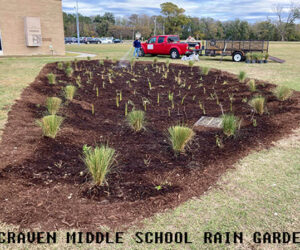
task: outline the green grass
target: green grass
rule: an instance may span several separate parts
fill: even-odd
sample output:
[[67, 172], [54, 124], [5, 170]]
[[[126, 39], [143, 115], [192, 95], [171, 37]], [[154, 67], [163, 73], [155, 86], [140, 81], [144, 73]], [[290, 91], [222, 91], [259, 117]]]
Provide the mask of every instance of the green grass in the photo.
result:
[[[124, 245], [104, 245], [106, 249], [139, 249], [143, 247], [149, 249], [208, 249], [208, 246], [202, 244], [203, 231], [221, 232], [243, 231], [246, 237], [244, 245], [240, 246], [229, 245], [225, 246], [211, 245], [209, 249], [224, 249], [228, 248], [247, 249], [293, 249], [294, 246], [286, 245], [253, 245], [250, 240], [251, 233], [258, 231], [285, 231], [290, 232], [299, 230], [300, 224], [299, 220], [300, 214], [300, 192], [299, 188], [300, 168], [300, 128], [292, 136], [275, 143], [270, 149], [252, 153], [237, 163], [234, 168], [221, 177], [217, 184], [201, 197], [192, 199], [173, 210], [170, 210], [143, 221], [143, 226], [131, 227], [124, 237]], [[237, 74], [241, 71], [245, 71], [248, 77], [264, 80], [291, 88], [295, 90], [300, 90], [300, 76], [298, 68], [300, 64], [300, 42], [271, 42], [270, 47], [270, 55], [287, 60], [284, 64], [275, 63], [261, 64], [232, 63], [231, 58], [225, 57], [221, 63], [219, 57], [211, 58], [202, 56], [200, 62], [196, 62], [194, 66], [203, 66], [225, 70]], [[45, 63], [61, 60], [69, 60], [74, 58], [34, 57], [20, 57], [16, 58], [0, 58], [0, 128], [4, 127], [8, 112], [15, 99], [19, 98], [21, 92], [36, 76]], [[134, 243], [131, 236], [137, 231], [185, 231], [189, 232], [193, 245], [142, 245]], [[131, 49], [131, 43], [118, 45], [66, 45], [69, 51], [93, 53], [97, 54], [97, 59], [112, 58], [121, 58]], [[66, 245], [62, 241], [65, 237], [60, 237], [60, 243], [54, 246], [57, 249], [90, 249], [96, 245]], [[10, 225], [0, 224], [0, 231], [13, 230], [17, 231], [16, 227]], [[27, 248], [49, 249], [48, 245], [33, 246], [27, 244]], [[161, 55], [158, 61], [164, 61], [170, 59]], [[157, 57], [146, 57], [142, 60], [152, 60]], [[181, 63], [181, 60], [170, 60], [171, 63]], [[17, 245], [9, 245], [10, 248], [21, 248]], [[102, 232], [109, 229], [101, 228]], [[133, 56], [129, 53], [129, 59]]]

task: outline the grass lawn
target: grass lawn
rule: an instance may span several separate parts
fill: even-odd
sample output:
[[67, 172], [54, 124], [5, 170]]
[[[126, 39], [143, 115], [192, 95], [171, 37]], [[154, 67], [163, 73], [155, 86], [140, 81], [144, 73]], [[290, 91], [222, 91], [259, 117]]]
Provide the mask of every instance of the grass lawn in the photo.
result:
[[[129, 229], [124, 238], [124, 244], [118, 246], [123, 249], [137, 249], [142, 247], [150, 249], [222, 249], [226, 248], [251, 249], [293, 249], [297, 247], [289, 245], [254, 245], [251, 239], [251, 234], [257, 231], [264, 232], [284, 232], [300, 231], [300, 187], [299, 183], [300, 175], [300, 128], [289, 137], [275, 143], [272, 148], [252, 153], [236, 164], [235, 169], [229, 171], [220, 178], [217, 186], [213, 187], [203, 196], [189, 201], [176, 208], [143, 221], [143, 226], [137, 226]], [[277, 57], [287, 60], [285, 64], [274, 63], [249, 65], [244, 63], [234, 63], [226, 58], [220, 63], [220, 56], [212, 59], [204, 57], [194, 65], [208, 66], [235, 73], [244, 70], [248, 76], [269, 81], [273, 83], [285, 85], [296, 90], [300, 91], [300, 76], [299, 72], [300, 58], [300, 43], [276, 43], [270, 43], [270, 54]], [[45, 63], [60, 60], [65, 60], [70, 58], [31, 57], [29, 58], [0, 58], [0, 128], [3, 128], [7, 117], [7, 113], [14, 100], [18, 98], [23, 88], [27, 86], [35, 77]], [[131, 236], [138, 231], [188, 232], [193, 244], [183, 245], [157, 245], [153, 244], [141, 245], [134, 242]], [[130, 50], [131, 44], [125, 44], [113, 45], [67, 45], [67, 51], [93, 53], [99, 58], [122, 58]], [[215, 232], [244, 232], [244, 245], [203, 245], [203, 235], [204, 231]], [[57, 249], [67, 248], [72, 250], [75, 246], [59, 244], [53, 246]], [[13, 226], [5, 225], [0, 225], [0, 231], [12, 230]], [[94, 245], [77, 245], [78, 248], [90, 248]], [[142, 60], [153, 60], [154, 57], [146, 57]], [[163, 61], [168, 57], [157, 57]], [[114, 245], [109, 247], [113, 249], [118, 247]], [[47, 245], [39, 247], [46, 249]], [[130, 58], [131, 54], [126, 58]]]

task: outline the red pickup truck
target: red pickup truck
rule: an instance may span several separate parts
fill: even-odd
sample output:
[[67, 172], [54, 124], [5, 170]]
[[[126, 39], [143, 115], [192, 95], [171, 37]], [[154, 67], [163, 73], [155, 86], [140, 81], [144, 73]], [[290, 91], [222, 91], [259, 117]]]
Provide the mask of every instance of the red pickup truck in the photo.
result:
[[[174, 59], [178, 58], [182, 55], [188, 55], [198, 51], [201, 47], [201, 43], [195, 43], [191, 44], [182, 42], [180, 42], [179, 36], [175, 35], [161, 35], [157, 36], [153, 36], [146, 41], [146, 42], [141, 44], [140, 56], [144, 56], [145, 54], [158, 55], [170, 55], [172, 59]], [[194, 49], [190, 49], [190, 45], [194, 47]]]

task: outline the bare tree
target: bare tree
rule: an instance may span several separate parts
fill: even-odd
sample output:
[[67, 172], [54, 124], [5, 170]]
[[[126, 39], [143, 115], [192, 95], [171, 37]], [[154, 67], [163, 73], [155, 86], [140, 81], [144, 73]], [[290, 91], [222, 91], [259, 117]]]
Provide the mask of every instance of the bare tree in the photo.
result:
[[287, 32], [290, 26], [292, 26], [294, 24], [295, 20], [300, 18], [300, 10], [299, 6], [295, 6], [294, 2], [293, 4], [292, 2], [288, 8], [286, 8], [282, 5], [278, 4], [279, 5], [274, 6], [273, 11], [277, 17], [276, 25], [282, 41], [284, 41], [286, 38]]

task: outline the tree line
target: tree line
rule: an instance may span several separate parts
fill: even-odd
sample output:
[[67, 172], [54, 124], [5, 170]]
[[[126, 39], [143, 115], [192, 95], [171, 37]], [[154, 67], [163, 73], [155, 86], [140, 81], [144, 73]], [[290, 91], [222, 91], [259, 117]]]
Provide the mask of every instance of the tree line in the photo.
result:
[[[254, 23], [250, 23], [246, 21], [238, 19], [231, 21], [221, 21], [206, 17], [192, 17], [185, 14], [185, 10], [170, 2], [161, 4], [161, 15], [153, 16], [149, 16], [145, 14], [133, 14], [128, 17], [115, 17], [113, 13], [108, 12], [103, 15], [90, 16], [84, 16], [79, 14], [80, 35], [84, 37], [106, 37], [111, 36], [122, 39], [133, 39], [136, 32], [140, 32], [143, 38], [148, 39], [151, 35], [166, 34], [179, 34], [182, 40], [190, 36], [200, 39], [206, 40], [213, 39], [248, 40], [296, 41], [300, 41], [300, 24], [295, 23], [300, 17], [300, 8], [291, 4], [287, 11], [280, 5], [274, 6], [273, 11], [276, 17], [275, 19], [266, 18], [266, 20]], [[71, 14], [63, 13], [64, 27], [66, 37], [72, 36], [76, 37], [76, 14]]]

